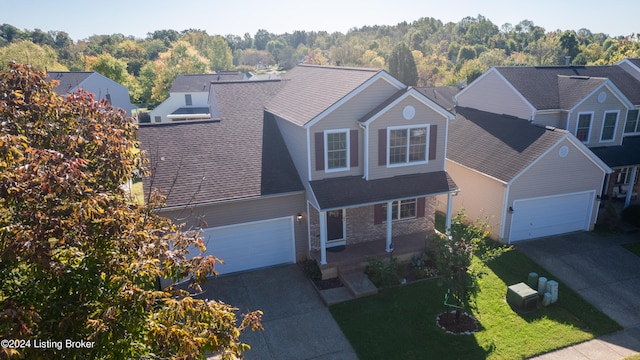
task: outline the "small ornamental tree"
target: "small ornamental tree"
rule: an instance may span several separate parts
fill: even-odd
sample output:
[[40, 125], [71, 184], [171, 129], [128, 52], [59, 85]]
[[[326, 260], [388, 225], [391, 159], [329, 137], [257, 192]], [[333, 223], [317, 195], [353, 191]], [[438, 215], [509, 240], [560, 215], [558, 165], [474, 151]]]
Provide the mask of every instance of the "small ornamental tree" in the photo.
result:
[[[213, 273], [216, 259], [212, 257], [189, 256], [189, 249], [204, 249], [202, 239], [155, 213], [162, 200], [160, 196], [152, 196], [150, 204], [137, 205], [120, 186], [129, 180], [133, 170], [141, 167], [141, 161], [133, 153], [135, 126], [131, 120], [105, 102], [96, 102], [91, 94], [78, 92], [62, 98], [53, 91], [53, 84], [45, 81], [45, 74], [12, 62], [7, 72], [0, 72], [0, 339], [21, 339], [20, 348], [1, 347], [0, 356], [33, 359], [203, 359], [205, 352], [221, 352], [224, 359], [239, 356], [248, 346], [238, 341], [241, 330], [260, 328], [260, 312], [247, 314], [239, 325], [236, 321], [236, 309], [220, 302], [193, 299], [185, 292], [172, 287], [160, 291], [156, 285], [159, 278], [180, 279], [189, 278], [194, 286]], [[46, 340], [63, 345], [36, 349], [37, 342]], [[84, 348], [69, 348], [66, 340], [87, 342]]]
[[474, 251], [478, 250], [482, 254], [489, 256], [490, 251], [486, 249], [485, 240], [489, 234], [487, 225], [482, 223], [468, 224], [465, 213], [459, 212], [452, 220], [450, 237], [442, 235], [436, 235], [437, 249], [436, 261], [441, 277], [448, 289], [449, 297], [448, 301], [456, 306], [456, 319], [459, 319], [463, 308], [473, 307], [473, 296], [477, 290], [477, 278], [479, 274], [471, 268]]

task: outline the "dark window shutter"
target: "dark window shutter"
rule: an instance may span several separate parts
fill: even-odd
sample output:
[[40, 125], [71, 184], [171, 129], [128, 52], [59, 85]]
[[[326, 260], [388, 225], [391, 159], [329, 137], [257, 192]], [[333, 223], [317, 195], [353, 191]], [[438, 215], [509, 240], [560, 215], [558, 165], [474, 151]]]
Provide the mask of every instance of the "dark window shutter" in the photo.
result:
[[315, 167], [317, 171], [321, 171], [324, 170], [324, 133], [322, 132], [319, 132], [315, 133], [315, 155], [316, 167]]
[[374, 223], [375, 225], [380, 224], [383, 222], [382, 215], [383, 215], [383, 211], [382, 204], [378, 204], [374, 205]]
[[429, 150], [429, 160], [435, 160], [436, 158], [437, 142], [437, 125], [431, 125], [430, 128]]
[[359, 157], [358, 134], [358, 130], [351, 130], [350, 133], [350, 166], [353, 167], [358, 167]]
[[425, 215], [425, 208], [426, 198], [422, 197], [417, 199], [417, 217], [424, 217]]
[[384, 166], [386, 165], [387, 147], [387, 130], [385, 129], [379, 129], [378, 153], [378, 162], [379, 166]]

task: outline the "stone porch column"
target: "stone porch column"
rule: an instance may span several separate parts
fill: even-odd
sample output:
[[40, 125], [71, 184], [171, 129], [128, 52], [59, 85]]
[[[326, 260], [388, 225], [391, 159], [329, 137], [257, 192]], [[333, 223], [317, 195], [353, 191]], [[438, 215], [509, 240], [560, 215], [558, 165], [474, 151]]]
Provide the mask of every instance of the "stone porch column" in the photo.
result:
[[450, 239], [451, 238], [451, 234], [452, 212], [452, 205], [454, 192], [449, 192], [448, 194], [447, 205], [447, 209], [445, 227], [445, 232], [446, 236]]
[[319, 214], [320, 239], [320, 249], [321, 259], [320, 263], [323, 265], [327, 264], [326, 254], [327, 232], [327, 215], [326, 211], [320, 211]]
[[389, 253], [393, 251], [392, 238], [392, 202], [387, 202], [387, 216], [386, 221], [387, 225], [386, 232], [386, 247], [385, 251]]
[[625, 204], [624, 206], [625, 208], [629, 206], [631, 201], [631, 198], [633, 193], [633, 189], [635, 185], [635, 179], [637, 174], [638, 168], [638, 166], [634, 166], [631, 173], [629, 183], [625, 200]]

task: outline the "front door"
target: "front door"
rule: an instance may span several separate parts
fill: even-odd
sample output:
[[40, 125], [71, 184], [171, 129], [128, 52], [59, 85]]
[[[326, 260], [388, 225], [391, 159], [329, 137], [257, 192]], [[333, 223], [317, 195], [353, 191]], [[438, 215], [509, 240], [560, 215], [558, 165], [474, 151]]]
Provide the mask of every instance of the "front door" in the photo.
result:
[[335, 210], [327, 212], [327, 240], [328, 242], [344, 240], [344, 222], [343, 210]]

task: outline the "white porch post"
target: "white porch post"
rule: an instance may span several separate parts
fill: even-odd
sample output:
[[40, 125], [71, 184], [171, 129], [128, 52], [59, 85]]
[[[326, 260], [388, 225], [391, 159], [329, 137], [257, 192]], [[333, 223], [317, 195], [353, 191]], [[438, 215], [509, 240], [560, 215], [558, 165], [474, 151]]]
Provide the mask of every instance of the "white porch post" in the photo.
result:
[[448, 238], [452, 237], [451, 236], [452, 211], [453, 194], [454, 193], [450, 192], [448, 193], [447, 208], [445, 227], [445, 233]]
[[633, 193], [633, 189], [635, 185], [635, 179], [637, 174], [638, 168], [638, 166], [634, 166], [631, 173], [628, 187], [624, 206], [625, 208], [629, 206], [631, 201], [631, 198]]
[[321, 259], [320, 263], [323, 265], [327, 264], [326, 255], [327, 232], [327, 216], [326, 211], [320, 211], [319, 215], [320, 239], [320, 249]]
[[387, 226], [386, 231], [387, 229], [386, 238], [386, 252], [391, 252], [393, 251], [392, 244], [392, 212], [393, 214], [392, 207], [392, 202], [387, 202], [387, 219], [386, 217]]

